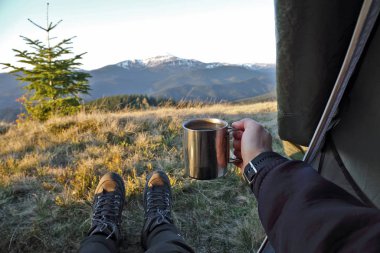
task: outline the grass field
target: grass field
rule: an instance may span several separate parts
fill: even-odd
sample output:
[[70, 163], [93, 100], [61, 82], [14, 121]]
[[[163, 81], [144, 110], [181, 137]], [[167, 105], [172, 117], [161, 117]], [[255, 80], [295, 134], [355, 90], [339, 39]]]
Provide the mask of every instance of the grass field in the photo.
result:
[[255, 252], [264, 236], [258, 217], [254, 198], [240, 176], [238, 169], [231, 165], [227, 175], [221, 179], [209, 181], [196, 181], [185, 177], [182, 160], [181, 133], [181, 125], [184, 120], [196, 117], [215, 117], [224, 119], [230, 122], [246, 117], [250, 117], [264, 124], [274, 137], [274, 150], [281, 151], [281, 145], [277, 136], [276, 109], [276, 102], [264, 102], [255, 104], [233, 105], [216, 105], [182, 109], [166, 108], [129, 112], [80, 114], [76, 116], [63, 118], [54, 118], [44, 123], [30, 122], [19, 125], [0, 124], [0, 235], [0, 252], [75, 252], [89, 227], [93, 192], [102, 174], [108, 171], [115, 171], [123, 176], [127, 189], [127, 201], [124, 208], [122, 227], [125, 239], [121, 252], [142, 252], [140, 245], [140, 234], [143, 218], [142, 194], [146, 174], [154, 169], [161, 169], [168, 173], [172, 184], [174, 197], [174, 216], [175, 222], [190, 245], [198, 252]]

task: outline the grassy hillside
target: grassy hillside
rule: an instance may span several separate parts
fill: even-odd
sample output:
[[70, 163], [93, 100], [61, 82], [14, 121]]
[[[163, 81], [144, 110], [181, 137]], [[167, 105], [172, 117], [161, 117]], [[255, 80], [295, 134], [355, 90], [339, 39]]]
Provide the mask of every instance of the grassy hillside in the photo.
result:
[[199, 252], [255, 252], [264, 236], [257, 216], [256, 203], [235, 167], [231, 166], [227, 175], [221, 179], [209, 181], [197, 181], [184, 177], [182, 158], [181, 137], [181, 123], [186, 119], [197, 117], [218, 117], [230, 122], [245, 117], [251, 117], [263, 123], [275, 137], [275, 150], [280, 151], [281, 147], [276, 134], [276, 102], [266, 102], [264, 103], [237, 105], [215, 105], [203, 107], [177, 109], [173, 108], [165, 108], [131, 112], [82, 114], [71, 117], [50, 119], [45, 124], [34, 122], [18, 126], [0, 123], [0, 238], [0, 252], [75, 252], [90, 225], [91, 204], [94, 190], [101, 175], [108, 171], [115, 171], [123, 175], [127, 189], [127, 201], [124, 208], [122, 225], [125, 237], [125, 241], [121, 252], [142, 252], [139, 242], [143, 219], [142, 193], [146, 174], [153, 169], [162, 169], [168, 173], [173, 187], [174, 201], [174, 220], [188, 242]]

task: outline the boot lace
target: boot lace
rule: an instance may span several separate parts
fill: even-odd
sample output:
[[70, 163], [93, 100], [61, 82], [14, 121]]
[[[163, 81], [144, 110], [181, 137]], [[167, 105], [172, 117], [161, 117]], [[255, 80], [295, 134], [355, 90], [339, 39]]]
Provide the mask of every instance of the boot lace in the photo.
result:
[[167, 221], [171, 222], [170, 198], [170, 196], [168, 192], [161, 190], [162, 191], [156, 190], [152, 190], [147, 193], [147, 216], [154, 217], [158, 219], [156, 220], [157, 224], [160, 224], [164, 222]]
[[102, 232], [108, 228], [111, 232], [107, 237], [108, 240], [116, 231], [120, 225], [121, 221], [119, 214], [121, 199], [119, 195], [115, 194], [102, 194], [97, 197], [97, 201], [95, 205], [92, 219], [94, 226], [100, 226], [99, 231]]

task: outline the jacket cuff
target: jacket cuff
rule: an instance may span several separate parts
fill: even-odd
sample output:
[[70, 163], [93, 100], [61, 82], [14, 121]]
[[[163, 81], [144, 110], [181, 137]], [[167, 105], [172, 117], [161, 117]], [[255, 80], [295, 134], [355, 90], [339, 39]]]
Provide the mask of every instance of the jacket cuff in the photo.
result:
[[277, 153], [270, 151], [267, 152], [264, 152], [260, 154], [251, 161], [252, 164], [256, 167], [258, 171], [254, 182], [251, 186], [252, 191], [256, 197], [257, 199], [258, 195], [260, 186], [263, 180], [269, 171], [278, 166], [290, 160], [284, 157]]

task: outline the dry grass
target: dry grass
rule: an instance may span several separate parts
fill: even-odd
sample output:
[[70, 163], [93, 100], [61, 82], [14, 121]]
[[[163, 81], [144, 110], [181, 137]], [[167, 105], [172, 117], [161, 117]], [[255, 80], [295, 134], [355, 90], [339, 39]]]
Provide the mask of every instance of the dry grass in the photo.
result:
[[172, 182], [174, 197], [174, 217], [177, 225], [188, 242], [199, 252], [255, 252], [263, 238], [263, 233], [257, 215], [255, 200], [238, 174], [238, 170], [231, 166], [227, 175], [221, 179], [209, 181], [197, 181], [184, 177], [183, 172], [181, 141], [181, 124], [184, 120], [195, 117], [215, 117], [224, 119], [230, 122], [246, 117], [251, 117], [263, 123], [275, 137], [275, 149], [280, 152], [281, 146], [276, 133], [276, 102], [266, 102], [257, 104], [241, 105], [216, 105], [194, 108], [163, 108], [154, 110], [129, 112], [80, 114], [76, 116], [51, 119], [43, 124], [36, 122], [28, 122], [23, 125], [15, 126], [0, 123], [0, 237], [0, 252], [75, 252], [90, 225], [91, 204], [94, 190], [102, 174], [108, 171], [116, 171], [123, 176], [127, 189], [127, 201], [123, 214], [123, 229], [126, 239], [120, 252], [142, 252], [139, 243], [143, 218], [142, 195], [146, 174], [154, 169], [161, 169], [167, 172]]

